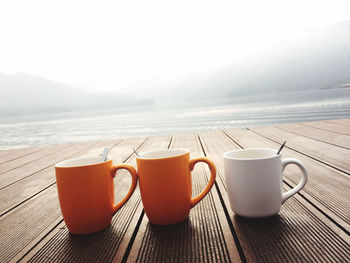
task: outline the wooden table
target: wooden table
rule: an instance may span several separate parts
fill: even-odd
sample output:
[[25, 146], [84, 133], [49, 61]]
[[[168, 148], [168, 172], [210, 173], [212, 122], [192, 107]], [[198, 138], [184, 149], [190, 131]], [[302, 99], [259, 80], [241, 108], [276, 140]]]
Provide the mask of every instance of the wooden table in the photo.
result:
[[[73, 144], [0, 151], [0, 262], [19, 261], [42, 262], [115, 262], [125, 261], [172, 262], [350, 262], [350, 119], [324, 121], [251, 128], [246, 130], [235, 129], [143, 138], [121, 139], [109, 141]], [[190, 217], [187, 221], [177, 225], [165, 227], [151, 225], [143, 210], [138, 188], [129, 201], [115, 216], [110, 227], [98, 233], [84, 236], [70, 235], [60, 213], [53, 164], [64, 159], [90, 154], [99, 154], [106, 145], [112, 149], [110, 153], [115, 163], [126, 162], [135, 165], [135, 157], [132, 152], [132, 147], [136, 147], [139, 152], [176, 147], [189, 148], [192, 157], [207, 156], [213, 160], [217, 167], [217, 181], [210, 193], [191, 212]], [[304, 189], [285, 203], [278, 215], [264, 220], [249, 220], [235, 216], [229, 205], [223, 173], [223, 153], [229, 150], [250, 147], [268, 147], [277, 148], [285, 138], [288, 146], [283, 150], [283, 157], [296, 157], [305, 164], [309, 173], [309, 181]], [[204, 165], [198, 165], [193, 173], [193, 195], [198, 194], [207, 183], [209, 172]], [[131, 180], [127, 173], [118, 172], [116, 179], [116, 201], [126, 194]], [[288, 166], [284, 174], [283, 189], [288, 190], [298, 182], [299, 172], [296, 167]]]

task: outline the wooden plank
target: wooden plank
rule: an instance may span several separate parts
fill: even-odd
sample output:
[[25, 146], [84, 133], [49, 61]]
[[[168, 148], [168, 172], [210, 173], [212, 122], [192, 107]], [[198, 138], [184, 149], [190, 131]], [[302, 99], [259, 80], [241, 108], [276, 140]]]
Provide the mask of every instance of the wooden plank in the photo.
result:
[[349, 130], [350, 126], [350, 118], [346, 118], [348, 119], [340, 119], [328, 120], [327, 122], [340, 124], [341, 125], [346, 126]]
[[[6, 262], [16, 257], [15, 262], [19, 259], [32, 248], [27, 246], [37, 237], [41, 235], [45, 236], [47, 234], [53, 229], [49, 228], [56, 220], [61, 219], [61, 214], [59, 206], [56, 186], [55, 184], [51, 187], [50, 187], [30, 200], [12, 210], [0, 218], [0, 225], [5, 227], [0, 227], [0, 262]], [[112, 149], [111, 155], [117, 163], [126, 159], [119, 159], [122, 158], [126, 158], [132, 154], [131, 148], [126, 154], [125, 149], [127, 147], [121, 147], [119, 153], [119, 149], [117, 146], [116, 149]], [[128, 142], [127, 140], [124, 141], [125, 145], [129, 145], [130, 142], [134, 143], [135, 147], [143, 143], [145, 139], [133, 139]], [[51, 171], [52, 175], [54, 176], [54, 170]]]
[[336, 123], [324, 121], [319, 121], [315, 122], [307, 122], [299, 123], [306, 126], [307, 126], [316, 128], [328, 131], [335, 132], [339, 134], [348, 135], [350, 135], [350, 129], [345, 129], [343, 125]]
[[[245, 255], [247, 262], [348, 262], [350, 259], [350, 240], [348, 235], [343, 232], [335, 225], [320, 213], [311, 205], [307, 203], [299, 196], [295, 196], [291, 198], [283, 205], [281, 210], [278, 215], [269, 218], [258, 220], [246, 219], [235, 215], [230, 208], [225, 186], [224, 181], [218, 180], [218, 184], [224, 204], [228, 208], [228, 212]], [[224, 172], [223, 167], [223, 153], [240, 147], [219, 132], [201, 132], [200, 137], [205, 150], [208, 156], [214, 160], [217, 166], [221, 178]], [[238, 131], [242, 133], [246, 133], [244, 138], [250, 139], [251, 132]], [[238, 140], [239, 145], [244, 145], [242, 141]], [[289, 188], [285, 186], [285, 191]]]
[[45, 230], [45, 228], [57, 219], [60, 215], [57, 193], [56, 187], [51, 187], [46, 191], [38, 195], [24, 205], [18, 208], [13, 210], [0, 218], [0, 262], [8, 262], [35, 237]]
[[1, 174], [14, 169], [21, 166], [31, 163], [37, 160], [51, 155], [59, 151], [68, 147], [70, 146], [66, 145], [55, 145], [53, 146], [49, 146], [40, 148], [40, 150], [36, 151], [33, 153], [8, 161], [4, 163], [0, 164], [0, 177], [1, 179]]
[[[23, 254], [22, 261], [38, 262], [39, 261], [46, 262], [50, 261], [57, 262], [109, 262], [117, 255], [124, 255], [136, 224], [142, 212], [142, 207], [138, 188], [134, 194], [126, 204], [113, 218], [111, 226], [104, 230], [94, 234], [81, 236], [69, 234], [63, 222], [53, 229], [50, 229], [50, 233], [35, 246], [29, 253]], [[131, 181], [130, 175], [126, 171], [122, 171], [117, 174], [115, 181], [116, 185], [116, 200], [119, 201], [125, 195], [129, 188]], [[117, 146], [115, 151], [110, 154], [113, 157], [114, 163], [119, 163], [118, 156], [128, 154], [127, 162], [135, 165], [135, 159], [132, 152], [132, 147], [138, 148], [139, 144], [131, 140], [126, 140], [119, 152]], [[139, 147], [138, 151], [157, 149], [167, 147], [170, 140], [170, 136], [164, 136], [160, 137], [152, 137]], [[17, 257], [13, 260], [21, 259]]]
[[281, 143], [285, 140], [287, 140], [286, 146], [316, 159], [333, 167], [340, 169], [346, 173], [350, 174], [350, 150], [332, 145], [288, 132], [274, 127], [257, 127], [249, 129], [261, 135], [277, 142]]
[[[230, 261], [239, 262], [240, 258], [220, 201], [215, 187], [213, 187], [210, 193], [196, 206], [192, 209], [188, 220], [180, 224], [169, 226], [158, 226], [150, 224], [146, 215], [144, 216], [127, 262], [226, 262]], [[174, 135], [171, 147], [188, 148], [190, 151], [191, 158], [203, 156], [202, 148], [199, 143], [197, 135], [193, 134]], [[208, 181], [209, 171], [199, 164], [192, 173], [192, 182], [193, 196], [198, 195], [204, 188]]]
[[92, 143], [82, 143], [78, 144], [70, 145], [46, 157], [44, 157], [35, 161], [21, 166], [17, 168], [11, 170], [0, 175], [0, 189], [7, 187], [12, 184], [30, 176], [53, 165], [58, 162], [70, 156], [74, 153], [79, 152], [90, 147], [97, 143], [96, 142]]
[[41, 148], [44, 148], [42, 147], [29, 147], [27, 148], [15, 149], [3, 150], [0, 154], [0, 164], [10, 161], [15, 159], [20, 158], [29, 154], [35, 153], [36, 151], [40, 151]]
[[350, 149], [350, 136], [337, 133], [320, 129], [308, 126], [303, 125], [298, 123], [293, 123], [291, 124], [287, 124], [277, 125], [276, 127], [283, 130], [296, 134], [327, 143], [340, 147]]
[[[324, 164], [318, 162], [304, 155], [284, 147], [283, 152], [283, 158], [290, 157], [296, 158], [303, 162], [308, 171], [309, 177], [307, 184], [301, 192], [307, 199], [311, 201], [320, 209], [337, 223], [349, 232], [350, 232], [350, 190], [350, 181], [348, 175], [347, 175]], [[250, 131], [234, 130], [228, 130], [229, 135], [236, 141], [240, 143], [241, 147], [247, 148], [266, 147], [278, 149], [279, 145]], [[294, 187], [299, 181], [299, 169], [294, 166], [288, 166], [284, 172], [284, 180]]]
[[[53, 185], [56, 181], [54, 171], [54, 164], [30, 176], [7, 187], [0, 190], [0, 214], [1, 216], [20, 204], [40, 193], [40, 192]], [[115, 141], [107, 141], [98, 143], [93, 145], [89, 149], [83, 148], [80, 152], [76, 152], [77, 149], [73, 148], [70, 156], [67, 155], [61, 157], [65, 159], [77, 157], [84, 155], [97, 155], [102, 152], [103, 148], [108, 146], [108, 147], [112, 148], [118, 144], [121, 140]]]

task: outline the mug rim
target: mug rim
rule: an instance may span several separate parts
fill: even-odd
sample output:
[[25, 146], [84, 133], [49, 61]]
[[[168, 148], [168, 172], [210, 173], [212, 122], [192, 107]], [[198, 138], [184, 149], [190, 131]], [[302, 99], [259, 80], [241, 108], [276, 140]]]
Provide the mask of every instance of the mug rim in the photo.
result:
[[[139, 160], [161, 160], [175, 158], [189, 153], [190, 152], [188, 149], [182, 148], [169, 148], [171, 149], [158, 150], [150, 151], [142, 153], [140, 153], [140, 156], [136, 156], [136, 159]], [[142, 155], [148, 155], [148, 154], [152, 155], [152, 154], [156, 155], [158, 153], [160, 154], [165, 152], [169, 153], [170, 152], [179, 152], [178, 154], [170, 155], [171, 156], [157, 157], [146, 157]]]
[[[65, 168], [63, 169], [69, 168], [73, 168], [86, 167], [104, 164], [109, 162], [113, 160], [108, 156], [106, 161], [98, 161], [98, 158], [102, 159], [101, 158], [101, 156], [96, 156], [94, 157], [81, 157], [64, 160], [59, 162], [55, 164], [55, 168]], [[74, 162], [81, 161], [87, 161], [89, 160], [95, 160], [97, 161], [86, 164], [70, 165], [67, 164]]]
[[[244, 149], [240, 149], [229, 151], [224, 153], [223, 158], [229, 160], [244, 161], [261, 160], [274, 159], [282, 157], [280, 152], [277, 156], [277, 149], [269, 148], [246, 148]], [[231, 154], [243, 152], [248, 152], [251, 151], [263, 151], [267, 152], [267, 151], [271, 153], [269, 156], [261, 157], [251, 157], [247, 158], [230, 156]]]

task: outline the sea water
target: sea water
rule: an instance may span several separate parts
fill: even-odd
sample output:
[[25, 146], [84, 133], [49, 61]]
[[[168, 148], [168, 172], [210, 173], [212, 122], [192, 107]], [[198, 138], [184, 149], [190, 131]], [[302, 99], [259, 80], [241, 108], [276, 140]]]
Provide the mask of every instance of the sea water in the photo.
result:
[[155, 105], [129, 108], [90, 111], [72, 112], [53, 114], [0, 118], [0, 149], [6, 149], [33, 146], [89, 141], [94, 141], [121, 138], [171, 134], [175, 133], [194, 132], [202, 130], [223, 129], [232, 127], [243, 128], [255, 126], [295, 122], [311, 121], [342, 118], [350, 118], [350, 89], [331, 89], [300, 92], [275, 94], [260, 96], [248, 96], [244, 97], [195, 101], [169, 101], [165, 104], [156, 103]]

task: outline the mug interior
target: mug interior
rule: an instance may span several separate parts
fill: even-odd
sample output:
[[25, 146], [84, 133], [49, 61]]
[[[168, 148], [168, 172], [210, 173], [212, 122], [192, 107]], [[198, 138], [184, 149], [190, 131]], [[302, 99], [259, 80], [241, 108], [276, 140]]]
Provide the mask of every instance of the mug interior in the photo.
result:
[[[87, 158], [78, 158], [62, 161], [56, 164], [55, 167], [63, 168], [64, 167], [78, 167], [92, 165], [102, 163], [106, 162], [101, 160], [103, 159], [100, 157], [91, 157]], [[107, 157], [107, 161], [109, 161], [112, 159], [109, 157]]]
[[278, 157], [276, 149], [264, 148], [252, 148], [250, 149], [243, 149], [231, 151], [224, 154], [224, 158], [229, 159], [247, 160], [254, 159], [265, 159], [274, 157]]
[[178, 149], [168, 149], [164, 150], [152, 151], [144, 153], [141, 153], [140, 156], [136, 157], [139, 159], [159, 159], [176, 157], [190, 152], [188, 151], [190, 150], [177, 148]]

